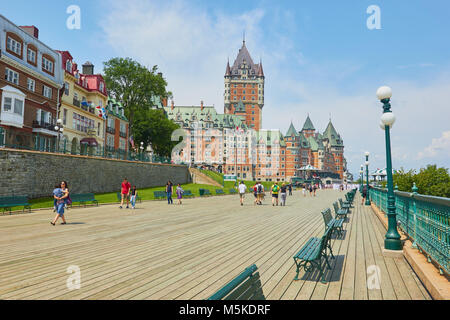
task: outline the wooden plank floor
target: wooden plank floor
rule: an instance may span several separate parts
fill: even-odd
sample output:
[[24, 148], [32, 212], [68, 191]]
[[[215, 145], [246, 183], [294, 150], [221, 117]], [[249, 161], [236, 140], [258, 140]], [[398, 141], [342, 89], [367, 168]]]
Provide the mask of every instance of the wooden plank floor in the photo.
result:
[[[405, 259], [383, 257], [382, 251], [385, 229], [368, 207], [361, 206], [357, 197], [342, 237], [333, 239], [332, 246], [336, 259], [331, 260], [331, 269], [326, 272], [327, 284], [318, 283], [317, 274], [300, 273], [298, 281], [294, 281], [295, 265], [292, 257], [311, 236], [322, 236], [324, 225], [320, 211], [331, 206], [344, 193], [337, 191], [323, 190], [315, 197], [303, 197], [298, 191], [288, 198], [286, 207], [272, 207], [268, 196], [263, 206], [254, 206], [250, 194], [246, 197], [244, 206], [240, 206], [238, 196], [226, 196], [184, 200], [183, 206], [169, 205], [163, 201], [154, 201], [138, 204], [136, 210], [119, 209], [117, 205], [71, 209], [65, 214], [69, 224], [53, 226], [49, 223], [54, 214], [50, 211], [37, 211], [33, 213], [0, 217], [0, 299], [205, 299], [254, 262], [260, 271], [264, 295], [268, 299], [431, 299]], [[81, 272], [81, 289], [68, 290], [68, 266], [78, 266]], [[367, 286], [379, 269], [379, 287]]]

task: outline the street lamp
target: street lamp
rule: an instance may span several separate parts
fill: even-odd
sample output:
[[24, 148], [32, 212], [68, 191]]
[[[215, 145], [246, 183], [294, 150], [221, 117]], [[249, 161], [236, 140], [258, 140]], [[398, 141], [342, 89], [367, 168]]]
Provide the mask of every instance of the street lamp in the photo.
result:
[[386, 158], [387, 188], [388, 186], [387, 201], [388, 229], [385, 238], [385, 249], [392, 250], [402, 250], [402, 244], [400, 240], [400, 234], [398, 233], [397, 226], [395, 202], [393, 183], [392, 170], [391, 148], [390, 141], [390, 129], [393, 125], [395, 121], [395, 117], [391, 110], [390, 99], [392, 95], [392, 92], [390, 88], [386, 86], [382, 86], [377, 91], [376, 95], [383, 105], [383, 114], [381, 118], [381, 122], [384, 126], [386, 149]]
[[57, 143], [56, 150], [58, 153], [59, 149], [60, 139], [60, 134], [63, 134], [64, 129], [63, 126], [63, 121], [61, 119], [57, 119], [56, 124], [56, 126], [54, 128], [57, 132], [58, 133], [57, 138]]
[[143, 152], [144, 148], [143, 144], [145, 143], [141, 142], [140, 144], [141, 156], [141, 161], [143, 161]]
[[369, 168], [368, 170], [369, 165], [369, 161], [368, 161], [370, 153], [369, 152], [365, 152], [366, 162], [365, 161], [366, 169], [366, 183], [367, 193], [366, 198], [365, 205], [370, 205], [369, 190]]
[[361, 165], [360, 170], [360, 193], [362, 193], [363, 185], [363, 165]]

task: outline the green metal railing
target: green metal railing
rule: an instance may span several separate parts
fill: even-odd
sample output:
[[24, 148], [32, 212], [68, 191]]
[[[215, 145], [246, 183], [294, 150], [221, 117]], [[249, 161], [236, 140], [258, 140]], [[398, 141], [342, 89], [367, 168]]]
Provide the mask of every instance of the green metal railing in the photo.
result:
[[[406, 233], [413, 243], [413, 247], [416, 247], [427, 256], [428, 261], [434, 260], [438, 264], [440, 273], [450, 273], [450, 198], [446, 198], [422, 195], [415, 193], [411, 193], [395, 191], [395, 199], [396, 211], [399, 227]], [[370, 188], [370, 197], [374, 204], [385, 213], [387, 212], [387, 189], [375, 188]]]

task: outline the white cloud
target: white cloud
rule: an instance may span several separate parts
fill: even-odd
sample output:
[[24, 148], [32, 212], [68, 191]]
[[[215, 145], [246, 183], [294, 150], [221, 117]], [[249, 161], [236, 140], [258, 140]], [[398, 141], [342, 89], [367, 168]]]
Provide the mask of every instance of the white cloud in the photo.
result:
[[[417, 78], [404, 81], [385, 79], [374, 79], [363, 81], [353, 75], [369, 71], [360, 61], [318, 61], [313, 57], [304, 55], [295, 39], [289, 37], [289, 30], [302, 31], [295, 28], [296, 14], [280, 10], [274, 12], [257, 8], [235, 14], [216, 12], [186, 1], [116, 1], [104, 3], [108, 9], [100, 23], [106, 42], [118, 55], [131, 57], [150, 67], [156, 64], [169, 83], [168, 89], [174, 93], [175, 103], [181, 105], [198, 105], [202, 99], [208, 106], [214, 104], [218, 112], [223, 112], [224, 75], [227, 57], [232, 64], [242, 43], [242, 34], [245, 29], [247, 46], [256, 63], [262, 57], [266, 80], [263, 128], [279, 128], [285, 133], [292, 119], [297, 130], [301, 129], [308, 112], [316, 129], [323, 132], [331, 115], [334, 126], [343, 138], [350, 171], [356, 174], [364, 160], [363, 153], [367, 150], [371, 152], [371, 168], [385, 168], [385, 148], [384, 131], [379, 128], [382, 105], [374, 96], [378, 86], [386, 84], [393, 88], [392, 109], [398, 118], [391, 132], [391, 138], [394, 168], [418, 168], [425, 165], [425, 160], [444, 164], [448, 163], [448, 152], [444, 158], [435, 145], [439, 145], [439, 141], [430, 145], [429, 157], [416, 157], [432, 139], [448, 129], [450, 90], [450, 74], [442, 67], [442, 76], [431, 83], [426, 83]], [[419, 67], [434, 67], [432, 63], [422, 63]], [[344, 83], [349, 85], [347, 89], [341, 89]]]
[[429, 158], [433, 158], [439, 155], [442, 155], [446, 157], [450, 157], [450, 131], [447, 131], [443, 132], [440, 138], [433, 138], [431, 144], [418, 154], [418, 159]]

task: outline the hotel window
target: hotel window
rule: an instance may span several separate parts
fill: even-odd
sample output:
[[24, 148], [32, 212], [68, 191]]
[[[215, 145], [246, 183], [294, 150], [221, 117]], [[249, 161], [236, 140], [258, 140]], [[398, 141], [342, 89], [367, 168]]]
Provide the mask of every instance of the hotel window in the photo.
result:
[[34, 93], [35, 89], [35, 80], [31, 79], [32, 78], [27, 78], [27, 84], [28, 90], [33, 91]]
[[101, 81], [99, 87], [101, 92], [104, 92], [104, 83], [102, 82]]
[[44, 85], [43, 88], [43, 95], [48, 98], [51, 99], [52, 99], [52, 88], [48, 87]]
[[15, 99], [14, 100], [14, 113], [21, 115], [23, 114], [23, 100]]
[[64, 109], [63, 114], [63, 125], [66, 125], [67, 121], [67, 109]]
[[54, 66], [53, 62], [49, 60], [44, 57], [43, 58], [43, 64], [42, 68], [50, 73], [53, 73], [53, 64]]
[[11, 69], [5, 68], [5, 78], [6, 80], [15, 84], [18, 85], [19, 81], [19, 74]]
[[8, 37], [7, 40], [7, 49], [19, 55], [21, 54], [21, 45], [23, 45], [19, 42], [10, 37]]
[[3, 102], [3, 111], [7, 112], [10, 111], [11, 111], [12, 105], [12, 98], [8, 97], [4, 97]]
[[36, 51], [33, 50], [29, 48], [27, 50], [27, 58], [28, 62], [32, 62], [30, 63], [36, 64]]

